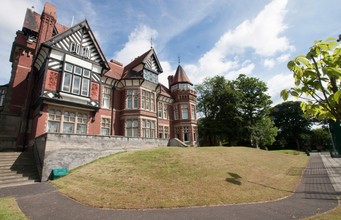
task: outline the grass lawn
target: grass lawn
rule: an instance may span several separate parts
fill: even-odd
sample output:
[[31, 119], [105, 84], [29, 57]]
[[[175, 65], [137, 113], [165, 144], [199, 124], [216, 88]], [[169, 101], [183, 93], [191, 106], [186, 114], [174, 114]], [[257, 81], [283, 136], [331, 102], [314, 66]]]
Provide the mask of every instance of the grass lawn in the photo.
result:
[[16, 201], [14, 198], [6, 197], [4, 198], [0, 198], [0, 219], [13, 220], [27, 220], [26, 216], [23, 214], [18, 206]]
[[132, 151], [118, 154], [103, 158], [80, 168], [73, 170], [69, 175], [51, 182], [60, 188], [61, 192], [83, 203], [96, 207], [119, 208], [134, 208], [138, 209], [147, 208], [178, 207], [212, 205], [243, 203], [273, 200], [290, 195], [294, 190], [300, 179], [301, 174], [309, 158], [302, 155], [281, 154], [249, 148], [239, 147], [222, 147], [178, 148], [164, 147], [141, 151]]
[[306, 154], [305, 152], [294, 150], [284, 149], [286, 150], [275, 150], [271, 152], [274, 152], [288, 154], [298, 155], [301, 154]]

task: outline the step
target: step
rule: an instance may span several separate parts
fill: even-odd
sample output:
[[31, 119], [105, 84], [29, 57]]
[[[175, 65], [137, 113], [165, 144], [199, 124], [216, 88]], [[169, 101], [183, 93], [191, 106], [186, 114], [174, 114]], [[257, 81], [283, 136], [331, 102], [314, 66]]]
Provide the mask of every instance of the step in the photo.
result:
[[0, 188], [10, 187], [17, 186], [32, 184], [36, 184], [39, 182], [35, 182], [31, 180], [26, 181], [20, 182], [8, 183], [0, 184]]
[[38, 175], [31, 176], [15, 175], [10, 175], [8, 176], [4, 176], [0, 177], [0, 185], [3, 182], [14, 182], [21, 181], [32, 180], [36, 180], [38, 179]]
[[0, 172], [0, 179], [4, 177], [15, 176], [27, 177], [38, 176], [38, 173], [36, 171], [32, 170], [33, 171], [29, 171], [24, 173], [19, 173], [15, 171], [4, 172]]
[[35, 182], [37, 180], [35, 179], [30, 179], [26, 177], [15, 177], [17, 178], [3, 179], [4, 180], [0, 179], [0, 185], [2, 184], [13, 183], [22, 182], [31, 181]]

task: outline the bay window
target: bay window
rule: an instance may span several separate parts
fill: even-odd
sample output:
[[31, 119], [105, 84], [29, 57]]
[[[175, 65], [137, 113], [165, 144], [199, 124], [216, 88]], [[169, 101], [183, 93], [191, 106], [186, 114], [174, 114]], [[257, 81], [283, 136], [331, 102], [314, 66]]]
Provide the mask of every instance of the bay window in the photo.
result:
[[68, 110], [64, 110], [52, 108], [48, 110], [48, 117], [47, 130], [48, 132], [57, 133], [83, 134], [86, 134], [87, 132], [88, 114], [84, 112], [80, 112]]
[[64, 68], [62, 84], [62, 91], [70, 93], [87, 97], [89, 96], [90, 80], [91, 71], [87, 69], [84, 69], [78, 66], [69, 63], [65, 63]]

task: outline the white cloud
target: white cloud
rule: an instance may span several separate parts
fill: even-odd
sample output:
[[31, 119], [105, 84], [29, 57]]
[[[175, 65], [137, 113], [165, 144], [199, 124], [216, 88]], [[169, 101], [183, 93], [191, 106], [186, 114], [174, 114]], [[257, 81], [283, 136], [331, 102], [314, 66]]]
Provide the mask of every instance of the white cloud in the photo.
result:
[[24, 20], [26, 9], [34, 6], [36, 11], [40, 11], [43, 7], [42, 1], [38, 0], [15, 0], [17, 1], [9, 0], [4, 0], [6, 1], [1, 1], [1, 5], [3, 9], [0, 15], [0, 28], [1, 32], [0, 39], [0, 45], [2, 45], [2, 49], [0, 55], [0, 64], [1, 68], [0, 77], [0, 85], [8, 83], [10, 77], [11, 67], [9, 60], [12, 44], [16, 35], [15, 34], [17, 30], [21, 30]]
[[129, 36], [128, 41], [121, 50], [115, 53], [114, 58], [116, 60], [123, 63], [125, 65], [129, 64], [133, 59], [150, 49], [151, 45], [151, 38], [154, 39], [157, 37], [157, 31], [145, 25], [139, 25]]
[[265, 59], [263, 63], [263, 64], [266, 68], [270, 69], [274, 67], [276, 63], [274, 59]]
[[268, 90], [268, 94], [272, 97], [273, 105], [279, 104], [279, 103], [283, 101], [281, 97], [280, 96], [280, 92], [284, 89], [288, 89], [294, 87], [294, 81], [293, 76], [290, 72], [289, 74], [277, 74], [267, 81]]
[[[229, 30], [223, 34], [212, 49], [208, 51], [199, 59], [197, 64], [187, 65], [186, 69], [191, 77], [199, 81], [209, 76], [213, 76], [218, 74], [222, 74], [230, 78], [236, 77], [241, 73], [245, 73], [250, 74], [255, 67], [252, 63], [247, 65], [241, 64], [239, 59], [232, 59], [231, 56], [235, 56], [239, 54], [245, 55], [245, 49], [252, 49], [256, 56], [266, 57], [270, 57], [280, 53], [287, 53], [293, 51], [294, 48], [286, 37], [280, 35], [285, 31], [287, 27], [284, 23], [284, 18], [286, 14], [286, 10], [287, 0], [274, 0], [264, 7], [262, 11], [252, 20], [245, 20], [233, 30]], [[288, 55], [283, 55], [276, 60], [272, 58], [265, 58], [264, 65], [269, 68], [273, 68], [276, 62], [281, 62], [286, 59]], [[199, 78], [194, 76], [199, 74]]]
[[280, 63], [283, 63], [289, 61], [290, 55], [291, 54], [282, 54], [282, 55], [276, 58], [276, 61]]

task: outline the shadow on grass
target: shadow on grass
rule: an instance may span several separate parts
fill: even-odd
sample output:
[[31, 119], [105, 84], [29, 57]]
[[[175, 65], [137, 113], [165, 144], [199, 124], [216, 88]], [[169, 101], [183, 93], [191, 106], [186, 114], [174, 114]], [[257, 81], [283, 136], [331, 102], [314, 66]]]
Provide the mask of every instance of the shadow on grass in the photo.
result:
[[[228, 173], [230, 177], [226, 178], [225, 181], [236, 185], [242, 185], [242, 182], [240, 181], [242, 178], [241, 176], [235, 173], [228, 172]], [[290, 191], [281, 189], [274, 187], [259, 183], [254, 182], [247, 180], [246, 180], [247, 182], [261, 186], [267, 188], [269, 188], [274, 190], [286, 192], [293, 193], [293, 191]]]
[[243, 178], [242, 177], [235, 173], [228, 172], [228, 174], [231, 176], [227, 178], [226, 177], [225, 181], [236, 185], [241, 185], [241, 181], [237, 180], [239, 179]]

